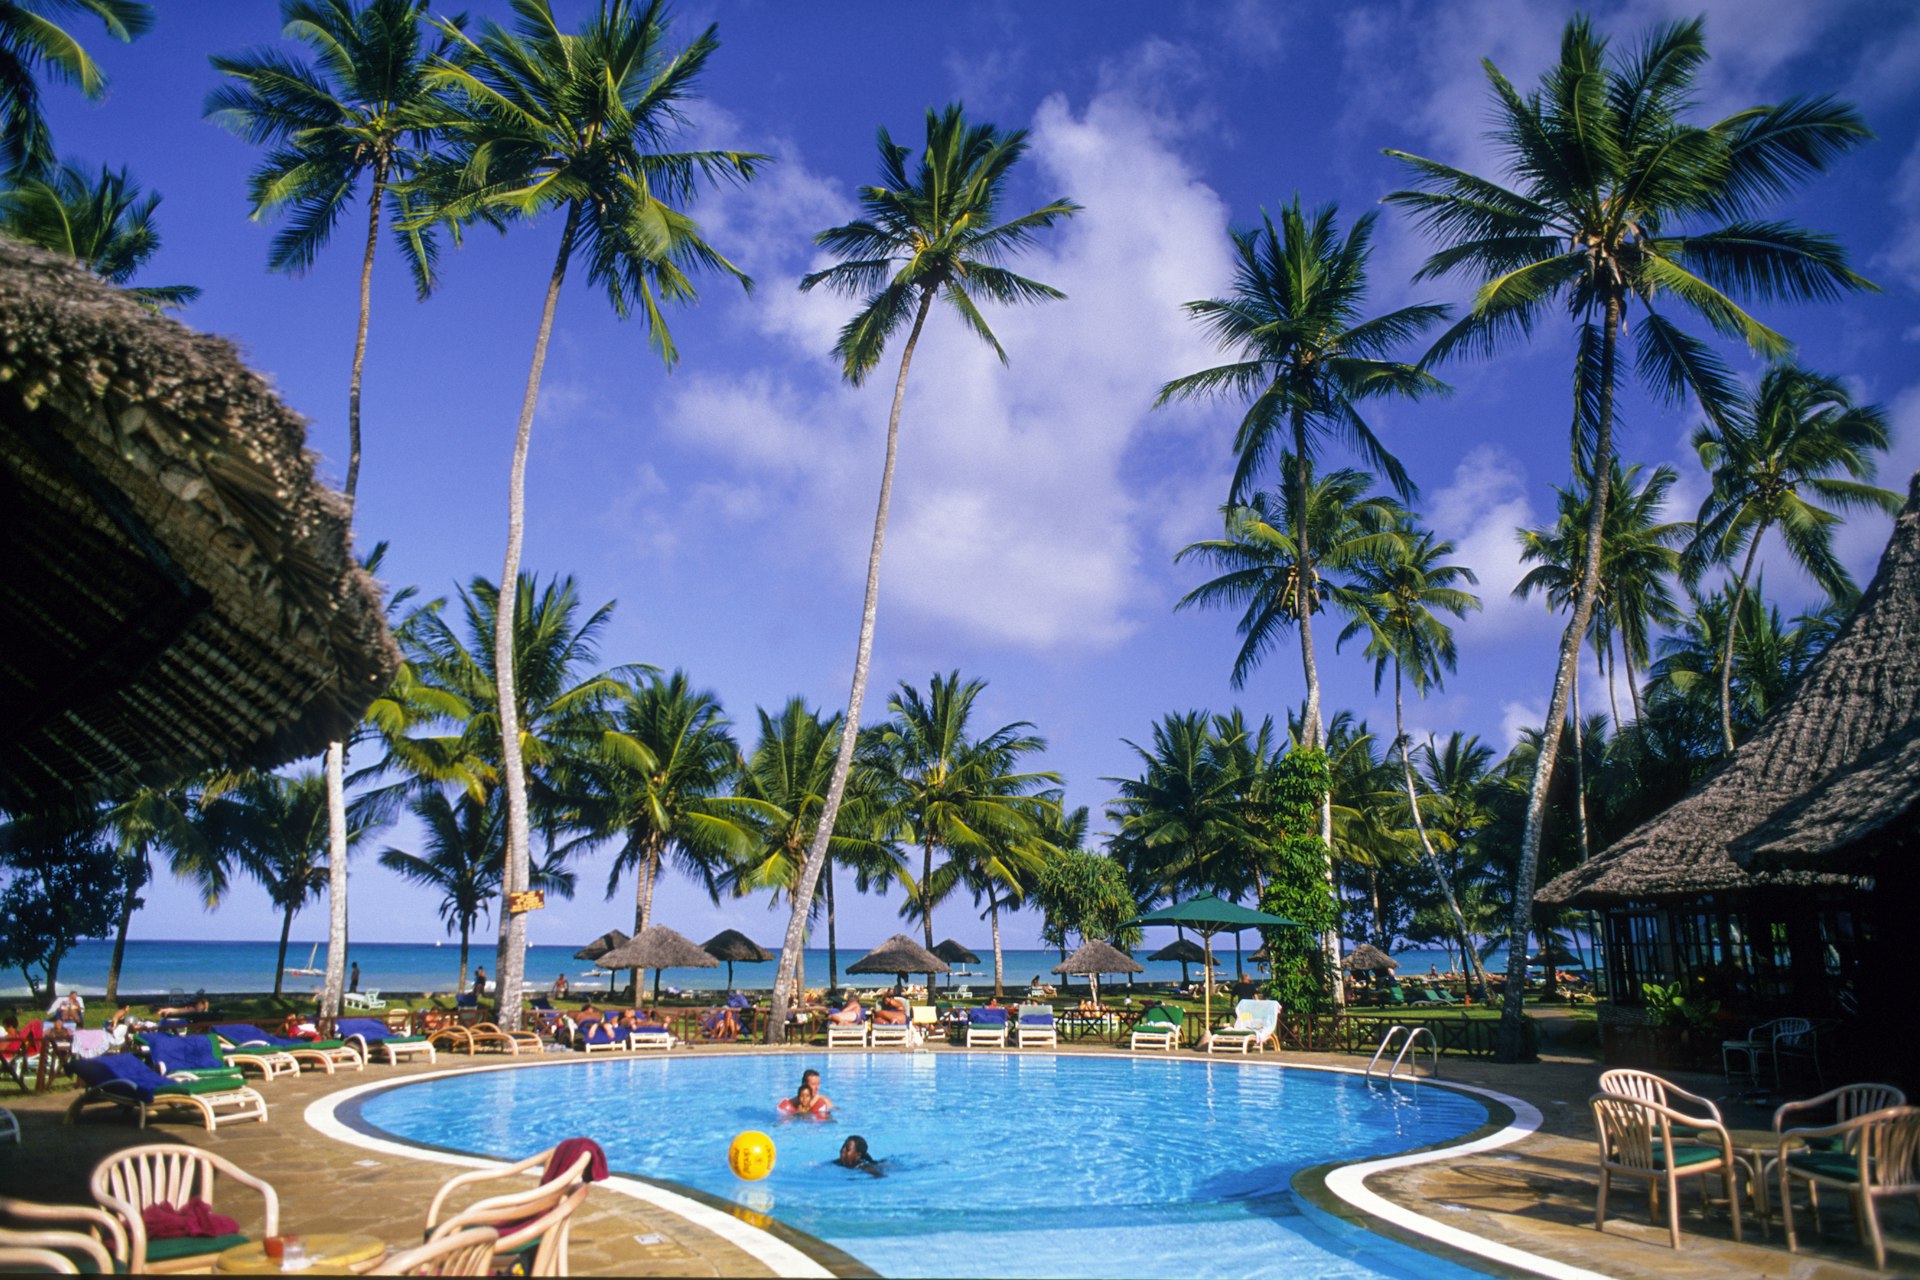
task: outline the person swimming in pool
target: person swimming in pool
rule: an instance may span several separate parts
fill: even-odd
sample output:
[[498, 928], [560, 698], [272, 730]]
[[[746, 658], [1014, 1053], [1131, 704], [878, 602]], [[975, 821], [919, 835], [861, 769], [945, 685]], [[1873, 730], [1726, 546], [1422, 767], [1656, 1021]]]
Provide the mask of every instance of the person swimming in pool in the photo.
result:
[[816, 1069], [807, 1069], [803, 1074], [801, 1085], [802, 1089], [811, 1089], [816, 1099], [815, 1109], [822, 1112], [831, 1110], [834, 1104], [821, 1091], [821, 1075]]
[[876, 1177], [886, 1176], [881, 1162], [870, 1155], [868, 1144], [864, 1137], [855, 1135], [847, 1138], [835, 1163], [840, 1166], [865, 1172]]

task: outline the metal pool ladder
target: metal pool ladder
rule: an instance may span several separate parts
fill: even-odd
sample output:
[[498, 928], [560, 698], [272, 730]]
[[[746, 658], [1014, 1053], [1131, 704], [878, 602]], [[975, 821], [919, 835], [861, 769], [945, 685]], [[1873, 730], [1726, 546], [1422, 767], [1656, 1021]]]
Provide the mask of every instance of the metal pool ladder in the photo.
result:
[[1387, 1029], [1364, 1075], [1372, 1082], [1378, 1062], [1387, 1051], [1398, 1042], [1399, 1047], [1384, 1078], [1390, 1084], [1403, 1061], [1412, 1056], [1413, 1061], [1409, 1063], [1410, 1074], [1417, 1071], [1417, 1047], [1423, 1040], [1430, 1054], [1430, 1075], [1438, 1077], [1438, 1055], [1437, 1042], [1430, 1028], [1419, 1026], [1409, 1029], [1406, 1025], [1396, 1024]]

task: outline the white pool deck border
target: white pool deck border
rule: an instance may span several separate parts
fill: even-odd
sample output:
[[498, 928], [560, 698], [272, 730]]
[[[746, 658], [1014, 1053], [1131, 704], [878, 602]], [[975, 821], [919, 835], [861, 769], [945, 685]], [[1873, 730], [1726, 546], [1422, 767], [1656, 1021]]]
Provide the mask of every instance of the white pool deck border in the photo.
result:
[[[1360, 1213], [1460, 1254], [1552, 1280], [1606, 1280], [1604, 1274], [1536, 1255], [1447, 1224], [1388, 1200], [1364, 1185], [1374, 1175], [1493, 1150], [1515, 1143], [1539, 1130], [1543, 1116], [1531, 1102], [1499, 1091], [1462, 1082], [1428, 1078], [1396, 1081], [1382, 1087], [1436, 1087], [1486, 1098], [1508, 1108], [1513, 1118], [1498, 1130], [1466, 1141], [1338, 1166], [1324, 1175], [1328, 1192]], [[431, 1080], [476, 1073], [575, 1066], [592, 1059], [571, 1055], [561, 1058], [462, 1065], [392, 1080], [367, 1081], [323, 1096], [306, 1106], [305, 1123], [325, 1137], [372, 1152], [464, 1168], [500, 1167], [510, 1162], [453, 1152], [375, 1136], [342, 1120], [336, 1112], [362, 1095]], [[772, 1231], [663, 1186], [617, 1174], [595, 1185], [679, 1217], [742, 1250], [782, 1277], [804, 1280], [835, 1276], [834, 1272]], [[1227, 1059], [1212, 1057], [1176, 1059], [1247, 1068], [1262, 1067], [1364, 1076], [1362, 1068], [1302, 1063], [1247, 1055]], [[1074, 1057], [1167, 1060], [1167, 1054], [1113, 1050], [1075, 1053]], [[794, 1055], [794, 1048], [733, 1051], [739, 1053]], [[945, 1052], [988, 1054], [995, 1050], [954, 1050]]]

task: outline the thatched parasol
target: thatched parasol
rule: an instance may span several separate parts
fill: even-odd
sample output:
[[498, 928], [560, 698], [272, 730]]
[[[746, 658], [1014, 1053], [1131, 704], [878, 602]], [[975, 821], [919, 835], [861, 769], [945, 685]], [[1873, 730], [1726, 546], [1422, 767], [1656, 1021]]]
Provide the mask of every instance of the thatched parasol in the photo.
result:
[[195, 333], [91, 275], [72, 260], [0, 239], [0, 484], [8, 532], [7, 590], [0, 593], [0, 705], [7, 709], [0, 741], [0, 809], [15, 813], [149, 786], [165, 788], [206, 767], [265, 770], [318, 752], [352, 732], [399, 665], [379, 588], [353, 557], [346, 503], [316, 480], [304, 423], [223, 340]]
[[654, 1001], [658, 1005], [660, 997], [660, 971], [672, 967], [717, 967], [720, 961], [679, 933], [665, 926], [652, 925], [624, 944], [608, 951], [594, 961], [598, 967], [609, 969], [655, 970]]
[[1053, 967], [1052, 972], [1065, 975], [1079, 974], [1088, 977], [1092, 999], [1098, 1002], [1098, 975], [1105, 973], [1137, 973], [1143, 971], [1143, 966], [1124, 952], [1103, 941], [1093, 940], [1086, 942], [1065, 960]]
[[1181, 965], [1182, 974], [1181, 983], [1183, 987], [1189, 984], [1188, 965], [1195, 963], [1208, 963], [1207, 952], [1199, 945], [1188, 939], [1181, 938], [1150, 955], [1148, 961], [1175, 961]]
[[[603, 934], [574, 953], [574, 958], [589, 961], [595, 961], [614, 948], [625, 944], [629, 941], [629, 935], [617, 928]], [[608, 991], [610, 996], [614, 989], [614, 974], [610, 969]]]
[[893, 974], [903, 981], [908, 973], [923, 973], [930, 976], [948, 972], [950, 968], [945, 961], [916, 942], [902, 934], [895, 934], [869, 953], [848, 966], [848, 972], [856, 974]]
[[733, 966], [734, 962], [753, 963], [763, 963], [772, 961], [776, 957], [737, 930], [727, 929], [702, 944], [702, 949], [715, 958], [726, 963], [728, 968], [728, 991], [733, 991]]
[[1363, 943], [1341, 961], [1341, 967], [1355, 971], [1397, 970], [1400, 966], [1398, 962], [1370, 944]]
[[[947, 939], [935, 946], [932, 953], [953, 965], [977, 964], [982, 960], [980, 956], [962, 944], [952, 939]], [[951, 972], [949, 974], [949, 987], [952, 982]]]

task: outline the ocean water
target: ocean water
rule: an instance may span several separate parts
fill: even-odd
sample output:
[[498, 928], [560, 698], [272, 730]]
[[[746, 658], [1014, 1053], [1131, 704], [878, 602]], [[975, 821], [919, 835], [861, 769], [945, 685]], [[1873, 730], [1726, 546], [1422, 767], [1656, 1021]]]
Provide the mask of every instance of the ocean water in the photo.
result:
[[[138, 940], [128, 942], [119, 990], [132, 997], [201, 990], [232, 993], [272, 991], [278, 944], [272, 941]], [[459, 984], [458, 944], [366, 942], [352, 944], [348, 960], [361, 966], [363, 990], [450, 993]], [[612, 975], [572, 956], [574, 948], [536, 945], [528, 951], [527, 980], [544, 989], [562, 972], [576, 989], [605, 989]], [[110, 941], [83, 942], [63, 960], [58, 984], [91, 997], [103, 994], [111, 953]], [[1057, 986], [1063, 985], [1050, 971], [1061, 958], [1055, 950], [1008, 950], [1004, 952], [1006, 982], [1023, 985], [1037, 974]], [[725, 990], [728, 970], [724, 964], [714, 969], [668, 969], [662, 985], [693, 991]], [[1172, 939], [1170, 934], [1138, 949], [1146, 971], [1133, 979], [1139, 983], [1177, 982], [1182, 976], [1178, 963], [1146, 961], [1143, 956]], [[775, 976], [774, 963], [734, 965], [734, 984], [741, 989], [770, 989]], [[288, 944], [288, 966], [325, 968], [326, 943], [308, 939]], [[1448, 969], [1444, 953], [1411, 950], [1396, 952], [1403, 976], [1424, 975], [1430, 966]], [[804, 955], [806, 984], [824, 987], [828, 977], [828, 952], [823, 948], [809, 948]], [[953, 984], [992, 987], [992, 961], [989, 949], [976, 946], [984, 961], [965, 967], [975, 975], [951, 978]], [[30, 993], [24, 977], [14, 970], [0, 975], [0, 1000], [22, 1000]], [[868, 949], [849, 945], [839, 950], [840, 980], [875, 986], [886, 979], [850, 977], [845, 969]], [[319, 978], [287, 974], [283, 990], [297, 994], [318, 989]], [[492, 938], [471, 950], [469, 962], [495, 971]], [[1230, 979], [1235, 973], [1234, 953], [1228, 948], [1215, 953], [1219, 976]], [[1102, 978], [1103, 989], [1123, 990], [1125, 977]], [[1260, 971], [1247, 961], [1246, 972], [1258, 978]]]

